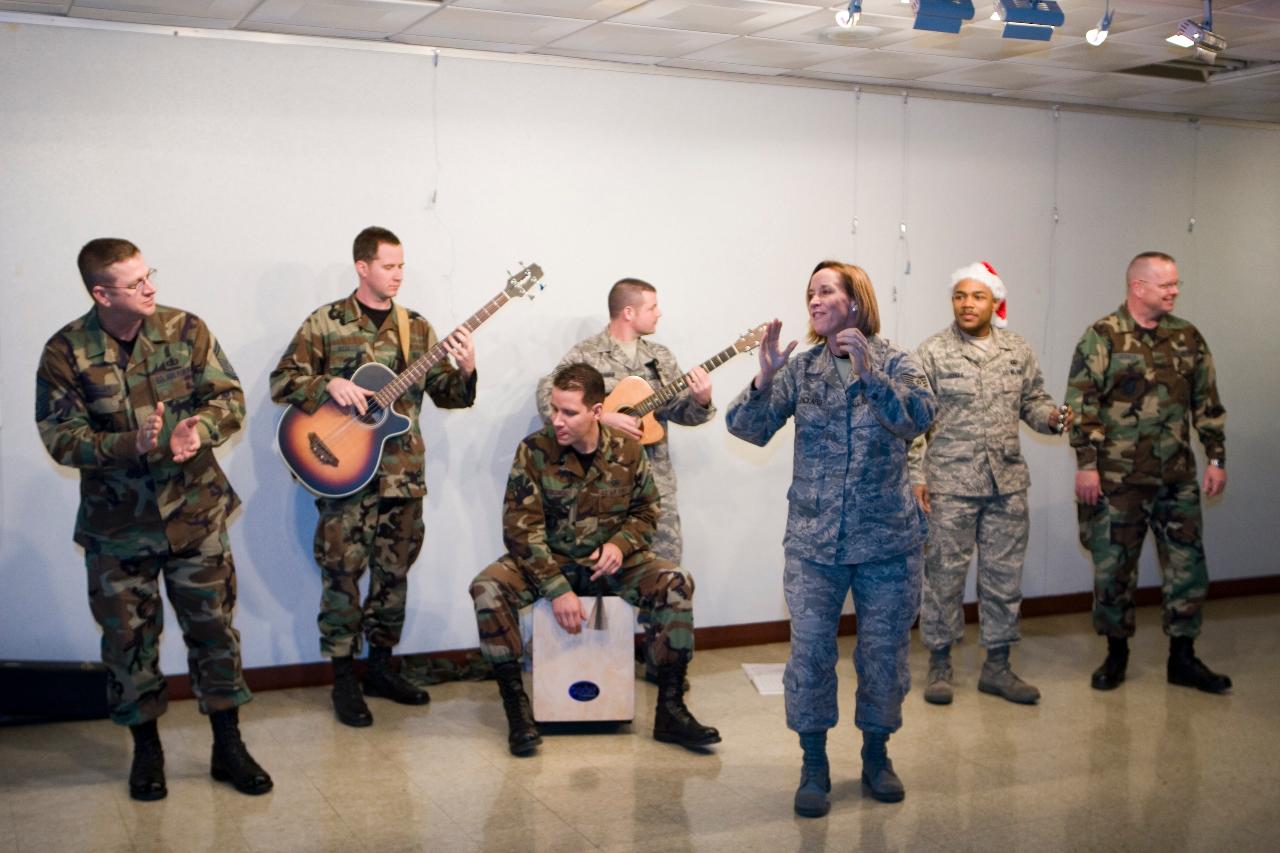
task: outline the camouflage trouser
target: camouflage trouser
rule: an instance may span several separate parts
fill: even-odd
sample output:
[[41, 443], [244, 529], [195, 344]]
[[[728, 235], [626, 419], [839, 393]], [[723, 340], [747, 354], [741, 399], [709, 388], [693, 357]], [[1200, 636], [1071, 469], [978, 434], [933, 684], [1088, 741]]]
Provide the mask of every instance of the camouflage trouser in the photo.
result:
[[[677, 566], [644, 550], [630, 555], [616, 574], [602, 578], [594, 584], [586, 583], [591, 573], [569, 566], [564, 573], [579, 595], [612, 594], [649, 613], [656, 630], [655, 641], [648, 648], [648, 663], [656, 666], [690, 660], [694, 645], [692, 602], [694, 587], [692, 578]], [[476, 614], [481, 652], [492, 665], [519, 660], [523, 651], [518, 611], [533, 604], [540, 596], [535, 578], [525, 574], [509, 556], [505, 555], [476, 576], [470, 587]]]
[[977, 551], [977, 581], [981, 646], [988, 648], [1006, 645], [1019, 640], [1019, 612], [1022, 599], [1021, 582], [1029, 525], [1026, 491], [988, 497], [968, 497], [932, 494], [919, 635], [927, 648], [940, 649], [962, 639], [964, 628], [963, 600], [965, 581], [976, 543]]
[[838, 715], [836, 663], [838, 659], [837, 633], [844, 600], [852, 587], [857, 624], [857, 639], [854, 656], [857, 681], [855, 724], [862, 731], [890, 734], [902, 726], [901, 704], [911, 685], [908, 661], [910, 630], [919, 609], [923, 558], [920, 550], [882, 560], [850, 565], [826, 565], [787, 556], [784, 575], [784, 591], [791, 618], [791, 651], [784, 675], [787, 727], [802, 733], [825, 731], [837, 725]]
[[1194, 480], [1155, 486], [1134, 486], [1106, 487], [1096, 506], [1078, 505], [1082, 546], [1090, 551], [1094, 567], [1094, 594], [1093, 625], [1099, 634], [1114, 637], [1131, 637], [1135, 632], [1135, 592], [1138, 581], [1138, 562], [1148, 525], [1155, 538], [1161, 567], [1163, 602], [1163, 628], [1168, 636], [1195, 637], [1200, 632], [1202, 606], [1207, 593], [1208, 579], [1203, 546], [1199, 488]]
[[[319, 518], [314, 543], [315, 558], [322, 571], [324, 586], [318, 620], [321, 652], [327, 656], [347, 656], [360, 652], [362, 630], [371, 646], [393, 647], [399, 642], [405, 619], [408, 573], [420, 551], [424, 536], [422, 498], [382, 498], [373, 490], [366, 490], [344, 499], [318, 499]], [[367, 567], [370, 573], [368, 594], [361, 608], [358, 584]]]
[[236, 593], [234, 565], [226, 530], [220, 528], [190, 550], [165, 555], [125, 558], [99, 553], [91, 548], [86, 551], [88, 594], [92, 614], [102, 630], [101, 654], [108, 671], [108, 701], [113, 721], [123, 725], [136, 725], [159, 717], [167, 708], [166, 681], [159, 667], [159, 651], [164, 612], [159, 590], [162, 575], [165, 592], [177, 616], [188, 651], [188, 665], [193, 691], [203, 714], [233, 708], [250, 701], [252, 695], [243, 678], [239, 635], [232, 625]]
[[662, 559], [677, 565], [682, 564], [682, 534], [675, 493], [660, 496], [660, 510], [655, 533], [651, 547], [652, 552]]

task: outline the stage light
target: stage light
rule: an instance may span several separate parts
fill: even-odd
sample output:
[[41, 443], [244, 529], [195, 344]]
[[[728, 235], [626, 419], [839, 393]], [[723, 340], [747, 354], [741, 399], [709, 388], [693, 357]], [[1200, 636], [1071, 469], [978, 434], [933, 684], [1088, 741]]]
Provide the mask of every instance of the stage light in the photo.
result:
[[1065, 16], [1058, 2], [1054, 0], [996, 0], [993, 19], [1006, 22], [1002, 37], [1007, 38], [1046, 41], [1050, 40], [1055, 27], [1063, 25]]
[[842, 28], [850, 29], [856, 26], [860, 19], [863, 0], [851, 0], [847, 8], [843, 8], [838, 11], [835, 16], [836, 24]]
[[971, 20], [975, 13], [972, 0], [911, 0], [911, 8], [916, 14], [914, 29], [951, 33], [959, 33], [962, 20]]
[[1203, 21], [1199, 23], [1189, 18], [1181, 21], [1176, 32], [1165, 40], [1171, 44], [1183, 48], [1195, 47], [1196, 58], [1211, 64], [1215, 61], [1216, 55], [1226, 49], [1227, 45], [1226, 39], [1212, 30], [1212, 15], [1211, 0], [1204, 0], [1204, 14]]
[[1095, 27], [1087, 32], [1085, 36], [1087, 43], [1093, 46], [1099, 46], [1103, 44], [1108, 36], [1114, 12], [1111, 10], [1108, 2], [1104, 14], [1099, 20]]

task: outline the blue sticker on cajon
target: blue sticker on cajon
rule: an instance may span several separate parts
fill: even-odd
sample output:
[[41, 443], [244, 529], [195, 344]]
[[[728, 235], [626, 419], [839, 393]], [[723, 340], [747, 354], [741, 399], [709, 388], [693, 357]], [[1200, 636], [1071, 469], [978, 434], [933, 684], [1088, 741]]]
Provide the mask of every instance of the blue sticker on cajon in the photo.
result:
[[583, 680], [576, 682], [569, 686], [568, 691], [570, 697], [577, 701], [584, 702], [588, 702], [597, 698], [600, 694], [600, 689], [598, 685], [592, 682]]

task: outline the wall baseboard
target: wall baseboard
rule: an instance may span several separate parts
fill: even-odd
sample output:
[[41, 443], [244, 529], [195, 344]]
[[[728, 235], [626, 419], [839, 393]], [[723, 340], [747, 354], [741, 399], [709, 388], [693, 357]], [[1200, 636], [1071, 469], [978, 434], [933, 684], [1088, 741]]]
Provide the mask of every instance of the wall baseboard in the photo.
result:
[[[694, 630], [698, 649], [726, 648], [788, 641], [790, 637], [789, 620], [698, 628]], [[253, 668], [245, 671], [246, 680], [253, 691], [261, 691], [326, 685], [332, 682], [330, 664], [326, 661]], [[1021, 611], [1024, 618], [1088, 612], [1092, 609], [1092, 592], [1083, 592], [1024, 599]], [[1207, 598], [1218, 599], [1280, 593], [1280, 574], [1247, 578], [1211, 581]], [[188, 675], [167, 676], [170, 699], [185, 699], [193, 696]], [[476, 648], [431, 652], [430, 656], [449, 660], [461, 666], [466, 664], [468, 656], [478, 653]], [[1160, 587], [1144, 587], [1137, 590], [1137, 606], [1151, 606], [1161, 604]], [[852, 613], [841, 617], [839, 635], [856, 634], [856, 620]], [[977, 622], [977, 604], [965, 604], [965, 623]]]

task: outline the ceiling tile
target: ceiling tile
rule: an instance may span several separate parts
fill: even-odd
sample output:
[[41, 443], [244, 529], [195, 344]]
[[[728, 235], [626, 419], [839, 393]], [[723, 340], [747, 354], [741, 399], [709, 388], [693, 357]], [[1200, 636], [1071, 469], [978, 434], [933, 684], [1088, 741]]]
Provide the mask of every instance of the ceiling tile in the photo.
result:
[[807, 15], [810, 11], [807, 7], [765, 0], [651, 0], [646, 3], [612, 18], [614, 22], [697, 31], [703, 31], [742, 35], [750, 34]]
[[534, 15], [546, 15], [555, 17], [602, 20], [639, 5], [646, 0], [453, 0], [450, 7], [515, 12]]
[[1183, 57], [1185, 52], [1162, 41], [1157, 45], [1132, 45], [1116, 43], [1109, 40], [1096, 48], [1082, 41], [1078, 41], [1015, 57], [1010, 62], [1052, 66], [1099, 72], [1116, 71]]
[[748, 65], [742, 65], [733, 63], [683, 59], [678, 58], [663, 60], [660, 65], [665, 67], [744, 74], [763, 76], [776, 76], [787, 73], [788, 69], [775, 67]]
[[603, 51], [580, 50], [554, 47], [544, 47], [532, 51], [539, 54], [608, 62], [622, 62], [630, 64], [655, 65], [669, 57], [644, 55], [631, 53], [614, 53]]
[[920, 79], [924, 83], [942, 83], [975, 86], [1003, 90], [1019, 90], [1056, 82], [1079, 81], [1096, 75], [1092, 72], [1001, 62], [979, 64], [970, 68], [947, 71]]
[[75, 0], [68, 14], [73, 17], [176, 26], [223, 28], [231, 28], [255, 7], [259, 0]]
[[447, 7], [402, 31], [401, 36], [428, 36], [440, 38], [531, 47], [541, 46], [590, 25], [591, 21]]
[[959, 34], [939, 33], [925, 33], [921, 31], [912, 39], [888, 46], [884, 50], [899, 52], [925, 53], [932, 55], [995, 61], [1043, 50], [1043, 43], [1014, 39], [1005, 39], [988, 31], [965, 28]]
[[807, 67], [846, 56], [850, 52], [858, 49], [809, 43], [789, 42], [773, 39], [742, 37], [689, 54], [684, 58], [692, 59], [794, 69]]
[[729, 35], [617, 24], [605, 22], [596, 24], [578, 31], [556, 41], [551, 45], [558, 49], [573, 51], [578, 54], [582, 52], [671, 58], [686, 55], [693, 52], [733, 38]]
[[1025, 90], [1029, 95], [1035, 92], [1045, 92], [1069, 98], [1077, 98], [1094, 101], [1111, 101], [1146, 94], [1155, 94], [1186, 89], [1199, 84], [1181, 80], [1173, 80], [1145, 76], [1114, 73], [1090, 74], [1073, 80], [1062, 79], [1051, 81]]
[[850, 29], [844, 29], [835, 25], [833, 16], [828, 8], [781, 25], [763, 30], [755, 34], [760, 37], [773, 38], [795, 41], [845, 45], [866, 48], [874, 48], [914, 38], [917, 34], [911, 27], [911, 20], [883, 15], [873, 15], [864, 13], [858, 26]]
[[238, 25], [237, 29], [323, 36], [378, 39], [400, 32], [417, 22], [430, 12], [440, 7], [441, 3], [430, 0], [264, 0], [261, 4]]
[[831, 73], [866, 78], [882, 78], [895, 81], [912, 80], [948, 71], [970, 68], [983, 64], [978, 60], [899, 53], [878, 50], [874, 51], [851, 51], [847, 56], [808, 67], [806, 71]]
[[25, 12], [39, 14], [62, 15], [67, 13], [71, 0], [0, 0], [0, 10], [6, 11]]

